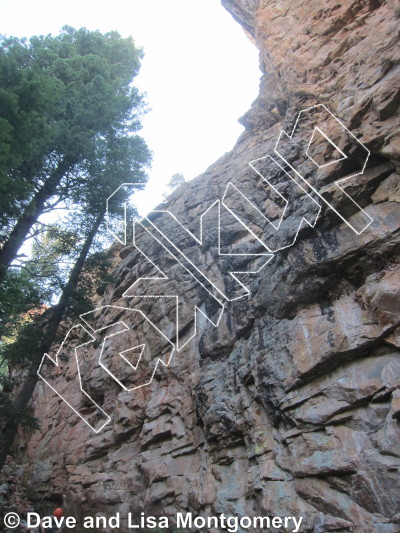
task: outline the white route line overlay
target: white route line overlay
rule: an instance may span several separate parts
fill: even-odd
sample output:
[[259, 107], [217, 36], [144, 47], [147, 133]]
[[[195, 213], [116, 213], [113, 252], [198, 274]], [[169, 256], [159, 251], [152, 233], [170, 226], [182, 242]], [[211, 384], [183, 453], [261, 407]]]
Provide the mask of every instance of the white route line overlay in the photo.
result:
[[224, 194], [222, 202], [224, 206], [256, 239], [260, 240], [250, 228], [243, 222], [241, 218], [232, 211], [225, 203], [226, 196], [229, 186], [233, 187], [269, 224], [278, 232], [283, 221], [289, 204], [289, 202], [270, 182], [267, 178], [260, 173], [254, 165], [257, 162], [269, 158], [298, 186], [311, 201], [315, 203], [318, 208], [318, 212], [313, 223], [309, 222], [304, 216], [300, 219], [297, 230], [292, 242], [273, 251], [269, 248], [267, 244], [262, 243], [272, 254], [285, 249], [294, 245], [304, 222], [310, 227], [314, 228], [318, 220], [322, 208], [305, 190], [297, 181], [293, 179], [277, 161], [272, 156], [268, 155], [253, 160], [248, 163], [251, 168], [280, 196], [285, 204], [285, 207], [279, 220], [278, 224], [275, 224], [258, 209], [238, 187], [231, 182], [229, 182]]
[[[274, 151], [313, 191], [327, 206], [331, 209], [359, 236], [373, 221], [372, 217], [344, 190], [340, 184], [358, 175], [362, 175], [366, 167], [370, 155], [370, 151], [365, 146], [324, 104], [317, 104], [299, 112], [292, 130], [291, 134], [287, 134], [282, 128], [275, 146]], [[295, 132], [302, 114], [318, 108], [320, 108], [324, 110], [339, 123], [342, 128], [353, 138], [356, 143], [364, 149], [367, 153], [364, 163], [360, 171], [335, 181], [335, 185], [353, 202], [369, 221], [361, 231], [358, 231], [326, 200], [318, 190], [309, 183], [307, 179], [300, 174], [285, 158], [278, 150], [278, 144], [284, 136], [290, 140], [294, 140]], [[320, 168], [333, 164], [348, 157], [336, 146], [336, 144], [317, 127], [314, 127], [313, 134], [310, 140], [306, 152], [307, 157], [315, 163]], [[308, 151], [311, 145], [312, 140], [316, 130], [318, 130], [339, 152], [345, 156], [326, 165], [319, 165], [308, 155]]]
[[[227, 271], [238, 283], [245, 290], [245, 294], [234, 298], [230, 298], [208, 278], [206, 274], [188, 258], [186, 254], [176, 245], [150, 220], [146, 217], [146, 221], [171, 244], [180, 255], [211, 284], [214, 289], [226, 300], [230, 302], [235, 301], [244, 297], [250, 295], [250, 291], [234, 274], [257, 274], [271, 261], [274, 255], [262, 241], [246, 226], [247, 231], [267, 250], [265, 253], [257, 253], [253, 254], [249, 253], [221, 253], [221, 204], [220, 200], [215, 200], [200, 217], [200, 222], [199, 239], [192, 232], [182, 225], [173, 213], [167, 210], [155, 210], [154, 213], [168, 213], [179, 225], [179, 226], [195, 240], [199, 246], [203, 245], [204, 236], [203, 229], [203, 219], [211, 209], [217, 206], [218, 214], [218, 255], [224, 257], [224, 256], [237, 257], [264, 257], [268, 258], [266, 262], [260, 266], [257, 270]], [[226, 188], [225, 195], [229, 185], [233, 185], [230, 181]], [[195, 279], [205, 288], [203, 284], [196, 278]], [[175, 259], [183, 265], [175, 255]], [[230, 213], [230, 209], [223, 205]], [[158, 240], [152, 233], [154, 239]]]
[[[281, 129], [274, 151], [307, 185], [323, 201], [356, 233], [360, 234], [374, 221], [344, 190], [340, 184], [355, 176], [363, 174], [371, 152], [321, 103], [299, 112], [292, 131], [290, 135]], [[136, 222], [171, 255], [221, 306], [217, 320], [211, 319], [196, 305], [194, 319], [195, 327], [194, 334], [181, 346], [175, 346], [142, 311], [125, 307], [106, 305], [84, 314], [80, 315], [81, 319], [95, 334], [120, 322], [126, 329], [105, 337], [99, 357], [98, 363], [124, 390], [131, 391], [151, 383], [160, 362], [167, 368], [175, 350], [180, 351], [197, 333], [197, 310], [217, 328], [224, 312], [224, 304], [191, 272], [180, 261], [159, 239], [139, 222]], [[346, 130], [349, 135], [368, 153], [361, 171], [334, 182], [341, 190], [359, 209], [369, 220], [368, 224], [360, 231], [356, 230], [278, 151], [278, 144], [285, 135], [287, 139], [292, 140], [302, 114], [316, 108], [323, 109]], [[149, 382], [130, 389], [124, 386], [104, 364], [102, 358], [105, 342], [109, 338], [131, 329], [121, 320], [95, 331], [83, 317], [96, 311], [101, 311], [106, 308], [113, 308], [139, 312], [162, 336], [173, 348], [166, 364], [158, 357], [153, 373]], [[95, 338], [88, 330], [81, 325], [76, 325], [69, 330], [54, 359], [45, 353], [37, 374], [95, 433], [99, 433], [110, 421], [111, 417], [105, 413], [83, 388], [78, 358], [77, 349], [94, 342]], [[74, 328], [79, 328], [89, 335], [92, 340], [74, 347], [80, 390], [86, 395], [105, 418], [104, 422], [98, 429], [92, 426], [40, 373], [46, 359], [50, 359], [55, 366], [59, 367], [58, 355], [70, 333]], [[270, 262], [274, 255], [267, 246], [254, 233], [224, 202], [229, 186], [234, 187], [247, 202], [262, 215], [258, 208], [230, 181], [223, 196], [222, 204], [247, 230], [258, 241], [269, 251], [264, 254], [247, 254], [221, 253], [220, 242], [221, 231], [220, 218], [220, 200], [216, 200], [200, 217], [200, 239], [186, 229], [169, 210], [155, 210], [159, 213], [167, 213], [174, 218], [183, 229], [194, 238], [200, 246], [203, 241], [203, 230], [202, 226], [203, 218], [209, 209], [218, 204], [218, 251], [221, 256], [265, 256], [269, 259], [257, 271], [235, 271], [229, 272], [245, 290], [246, 294], [230, 300], [195, 264], [146, 217], [145, 220], [171, 244], [176, 251], [188, 261], [213, 288], [218, 291], [225, 300], [233, 301], [249, 295], [251, 291], [234, 275], [245, 273], [258, 273]], [[311, 137], [306, 150], [306, 155], [319, 168], [341, 161], [347, 157], [333, 141], [316, 126]], [[317, 131], [325, 137], [343, 157], [323, 165], [319, 165], [308, 153], [314, 136]], [[127, 245], [127, 202], [124, 203], [124, 236], [123, 240], [110, 228], [109, 202], [116, 193], [123, 187], [135, 187], [134, 183], [123, 183], [107, 200], [106, 208], [108, 231], [123, 245]], [[146, 344], [142, 344], [125, 350], [118, 354], [135, 370], [137, 370]], [[280, 166], [271, 156], [264, 156], [248, 163], [259, 176], [268, 183], [283, 200], [286, 204], [278, 225], [274, 224], [265, 217], [275, 229], [279, 230], [289, 203], [276, 189], [253, 165], [258, 161], [270, 157], [276, 164]], [[164, 280], [169, 279], [143, 251], [136, 247], [160, 273], [162, 277], [139, 278], [124, 292], [123, 297], [136, 297], [125, 294], [141, 280], [159, 279]], [[141, 295], [140, 298], [176, 298], [176, 339], [178, 344], [179, 321], [178, 310], [178, 294], [170, 295]], [[137, 364], [133, 366], [122, 354], [141, 347], [141, 351]], [[320, 213], [320, 207], [314, 224], [309, 223], [303, 216], [301, 222], [305, 221], [309, 226], [314, 227]], [[293, 245], [301, 228], [300, 224], [292, 244], [282, 247], [278, 251]], [[284, 169], [280, 167], [305, 193], [310, 196]]]
[[[111, 417], [104, 411], [82, 387], [82, 380], [80, 372], [79, 362], [77, 353], [77, 349], [86, 345], [93, 343], [96, 339], [81, 325], [75, 325], [70, 328], [58, 350], [54, 360], [49, 354], [45, 353], [36, 374], [65, 402], [95, 433], [99, 433], [111, 420]], [[93, 339], [89, 341], [79, 345], [74, 348], [74, 355], [76, 360], [77, 372], [80, 388], [83, 394], [85, 394], [90, 400], [102, 413], [106, 419], [104, 423], [97, 429], [93, 426], [69, 403], [67, 399], [56, 390], [46, 379], [40, 372], [47, 359], [48, 359], [57, 367], [59, 367], [58, 355], [63, 348], [64, 344], [73, 329], [83, 329], [87, 335]]]
[[[126, 328], [105, 337], [103, 341], [98, 361], [100, 365], [124, 390], [129, 392], [142, 387], [151, 383], [158, 368], [159, 363], [161, 363], [168, 368], [175, 350], [175, 346], [149, 318], [139, 309], [120, 306], [106, 305], [88, 312], [80, 315], [81, 320], [95, 333], [98, 333], [118, 324], [121, 324]], [[158, 357], [152, 376], [148, 382], [128, 389], [106, 366], [102, 361], [105, 345], [107, 339], [125, 332], [131, 329], [121, 320], [95, 330], [92, 327], [83, 317], [87, 315], [95, 313], [97, 311], [101, 311], [104, 309], [114, 309], [123, 310], [131, 312], [138, 312], [147, 322], [151, 324], [154, 328], [161, 336], [166, 343], [170, 345], [172, 350], [168, 358], [167, 363], [165, 363]], [[137, 370], [145, 347], [145, 343], [129, 348], [118, 353], [134, 370]], [[123, 353], [141, 347], [142, 347], [139, 359], [136, 366], [129, 362]]]
[[[307, 149], [305, 153], [314, 163], [318, 168], [322, 168], [331, 165], [348, 158], [348, 156], [332, 141], [321, 129], [316, 126], [313, 131], [313, 133], [310, 139]], [[325, 163], [321, 165], [317, 162], [314, 159], [309, 153], [310, 148], [316, 132], [319, 132], [335, 149], [337, 151], [341, 154], [341, 157], [332, 161]]]
[[[157, 327], [153, 322], [146, 317], [142, 311], [125, 307], [119, 306], [106, 305], [80, 315], [80, 318], [92, 332], [90, 332], [82, 324], [72, 326], [68, 331], [56, 354], [55, 359], [46, 353], [43, 357], [40, 365], [37, 374], [72, 410], [76, 414], [97, 434], [111, 421], [111, 417], [103, 410], [83, 388], [78, 355], [77, 352], [78, 348], [92, 344], [96, 339], [92, 333], [98, 333], [111, 327], [118, 324], [122, 324], [126, 329], [105, 337], [103, 341], [101, 350], [98, 359], [98, 363], [124, 390], [129, 392], [142, 387], [151, 383], [160, 363], [165, 367], [169, 366], [175, 351], [175, 346]], [[123, 333], [127, 330], [131, 329], [122, 321], [117, 321], [95, 330], [83, 317], [90, 314], [103, 310], [107, 308], [112, 308], [120, 310], [133, 311], [139, 312], [145, 320], [151, 324], [171, 347], [171, 352], [166, 363], [158, 358], [151, 377], [148, 382], [138, 386], [129, 389], [120, 382], [114, 375], [104, 364], [101, 359], [103, 354], [105, 342], [108, 338]], [[88, 420], [71, 405], [69, 401], [52, 386], [41, 373], [43, 365], [49, 360], [57, 367], [59, 367], [59, 354], [64, 349], [64, 345], [70, 334], [75, 329], [83, 330], [92, 340], [78, 345], [74, 349], [74, 353], [77, 369], [77, 374], [79, 381], [80, 390], [94, 405], [102, 414], [105, 420], [101, 426], [96, 428], [90, 424]], [[141, 344], [118, 353], [135, 371], [138, 367], [146, 344]], [[132, 365], [122, 353], [141, 347], [142, 349], [137, 365]]]
[[[258, 274], [272, 259], [275, 255], [270, 253], [266, 245], [252, 232], [246, 227], [253, 237], [268, 251], [264, 253], [250, 254], [221, 253], [221, 219], [220, 200], [215, 200], [200, 217], [200, 228], [199, 232], [200, 238], [197, 238], [193, 233], [180, 223], [176, 216], [171, 212], [167, 210], [154, 210], [153, 213], [167, 213], [177, 222], [181, 229], [188, 234], [201, 246], [203, 243], [203, 219], [210, 210], [217, 206], [218, 212], [218, 251], [220, 256], [266, 257], [269, 259], [256, 270], [229, 271], [229, 273], [245, 291], [245, 294], [234, 298], [230, 298], [225, 294], [181, 251], [148, 217], [144, 217], [143, 221], [153, 228], [158, 233], [192, 266], [211, 286], [213, 290], [208, 287], [186, 267], [180, 259], [174, 254], [140, 221], [136, 221], [135, 226], [138, 225], [145, 231], [181, 265], [183, 269], [189, 273], [195, 281], [203, 287], [220, 306], [220, 310], [216, 321], [206, 315], [204, 311], [199, 307], [195, 305], [194, 328], [194, 332], [182, 345], [180, 342], [179, 333], [180, 329], [178, 307], [179, 295], [175, 294], [165, 295], [140, 295], [141, 298], [175, 298], [176, 302], [176, 348], [179, 353], [197, 334], [197, 326], [196, 311], [200, 312], [214, 327], [218, 327], [224, 311], [224, 303], [218, 299], [213, 292], [215, 289], [223, 299], [229, 301], [234, 301], [250, 295], [250, 291], [238, 278], [235, 274]], [[121, 295], [126, 298], [136, 296], [128, 293], [142, 280], [148, 280], [157, 279], [164, 280], [169, 279], [162, 271], [147, 255], [137, 244], [136, 239], [135, 230], [134, 235], [133, 242], [141, 254], [159, 271], [162, 276], [148, 277], [142, 277], [138, 279]], [[226, 191], [231, 183], [229, 182]], [[230, 212], [229, 208], [224, 207]]]
[[114, 195], [116, 195], [120, 189], [129, 187], [137, 191], [137, 184], [133, 183], [123, 183], [107, 198], [106, 203], [106, 212], [107, 228], [110, 234], [121, 244], [126, 245], [127, 243], [127, 209], [128, 201], [125, 201], [123, 204], [124, 215], [123, 220], [124, 234], [124, 238], [122, 239], [117, 235], [111, 227], [110, 222], [111, 219], [109, 211], [109, 204]]
[[[224, 307], [224, 303], [219, 300], [204, 284], [197, 280], [189, 270], [174, 256], [175, 260], [212, 296], [220, 306], [220, 310], [215, 323], [212, 318], [209, 318], [201, 308], [195, 305], [194, 322], [194, 334], [181, 345], [179, 341], [179, 311], [178, 307], [179, 301], [179, 295], [175, 294], [165, 295], [140, 295], [140, 298], [174, 298], [176, 302], [176, 309], [175, 313], [176, 317], [176, 331], [175, 335], [176, 341], [176, 349], [179, 353], [196, 335], [197, 331], [197, 326], [196, 311], [199, 311], [214, 327], [218, 327], [220, 321], [223, 315]], [[133, 241], [140, 253], [161, 273], [163, 277], [143, 277], [139, 278], [121, 295], [126, 298], [134, 298], [138, 296], [128, 294], [131, 289], [142, 280], [152, 280], [154, 279], [165, 280], [169, 279], [151, 259], [147, 256], [145, 252], [136, 245], [136, 235], [134, 230]], [[134, 226], [139, 225], [171, 255], [171, 252], [139, 221], [137, 221]], [[147, 218], [143, 219], [150, 222]]]

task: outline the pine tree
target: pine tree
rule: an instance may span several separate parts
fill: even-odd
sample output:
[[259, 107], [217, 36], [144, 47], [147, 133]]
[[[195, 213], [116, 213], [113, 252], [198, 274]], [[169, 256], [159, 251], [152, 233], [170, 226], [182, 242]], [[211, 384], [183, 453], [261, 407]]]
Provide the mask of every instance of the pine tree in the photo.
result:
[[[26, 153], [32, 154], [32, 172], [28, 175], [25, 171], [31, 163], [25, 158], [0, 158], [0, 186], [7, 187], [7, 180], [15, 182], [15, 189], [21, 214], [15, 219], [15, 203], [11, 197], [4, 201], [3, 217], [5, 224], [0, 260], [3, 264], [2, 279], [5, 299], [7, 283], [16, 272], [7, 270], [30, 231], [36, 227], [39, 216], [57, 204], [69, 207], [73, 213], [68, 224], [64, 222], [61, 227], [51, 226], [38, 237], [39, 243], [33, 247], [33, 255], [19, 267], [37, 292], [39, 301], [47, 300], [48, 307], [14, 329], [15, 340], [2, 347], [3, 367], [3, 385], [0, 394], [4, 409], [0, 411], [0, 424], [3, 430], [0, 440], [0, 470], [4, 464], [20, 423], [36, 426], [27, 409], [38, 379], [37, 372], [43, 356], [57, 339], [60, 321], [86, 310], [81, 306], [88, 305], [98, 278], [107, 262], [107, 252], [94, 247], [96, 236], [104, 224], [107, 198], [124, 182], [134, 183], [138, 189], [144, 188], [147, 178], [146, 171], [151, 155], [143, 139], [135, 133], [140, 127], [142, 99], [130, 84], [133, 77], [138, 71], [141, 54], [130, 39], [121, 39], [117, 33], [106, 34], [66, 28], [59, 37], [32, 38], [28, 44], [14, 39], [2, 42], [4, 55], [11, 53], [16, 63], [34, 71], [47, 87], [48, 77], [51, 72], [61, 93], [68, 100], [59, 111], [50, 108], [49, 115], [57, 118], [43, 122], [43, 142], [32, 139], [33, 146]], [[114, 196], [113, 208], [127, 201], [127, 193], [122, 188], [119, 197]], [[18, 143], [16, 130], [9, 129], [7, 144]], [[21, 383], [10, 383], [10, 369], [23, 378]], [[9, 308], [5, 321], [9, 328], [12, 312]], [[26, 370], [22, 374], [14, 371], [24, 366]], [[53, 306], [54, 294], [59, 295], [58, 302]], [[11, 230], [11, 221], [16, 220]]]
[[[106, 142], [110, 150], [112, 142], [117, 143], [139, 129], [143, 105], [142, 97], [131, 83], [139, 70], [142, 51], [136, 48], [132, 39], [123, 39], [115, 32], [104, 34], [65, 27], [59, 36], [32, 37], [29, 41], [13, 38], [1, 38], [0, 43], [0, 196], [2, 228], [0, 238], [0, 282], [4, 280], [7, 271], [32, 228], [42, 214], [75, 196], [93, 180], [93, 173], [89, 169], [96, 165], [101, 146]], [[140, 151], [141, 139], [134, 135], [128, 142], [136, 142]]]

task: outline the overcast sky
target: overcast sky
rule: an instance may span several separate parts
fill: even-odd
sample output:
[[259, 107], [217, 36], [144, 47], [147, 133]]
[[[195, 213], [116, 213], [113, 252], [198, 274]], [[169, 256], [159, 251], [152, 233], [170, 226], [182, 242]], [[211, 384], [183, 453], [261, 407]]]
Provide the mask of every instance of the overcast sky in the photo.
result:
[[19, 37], [58, 32], [65, 23], [78, 29], [83, 26], [91, 30], [98, 29], [103, 32], [116, 29], [124, 36], [132, 35], [138, 45], [144, 47], [145, 55], [136, 85], [147, 94], [147, 100], [151, 110], [144, 119], [142, 133], [154, 155], [153, 167], [150, 173], [150, 181], [145, 192], [138, 195], [137, 202], [142, 216], [160, 202], [167, 182], [175, 172], [182, 172], [188, 180], [201, 173], [214, 161], [231, 148], [243, 129], [236, 121], [248, 108], [257, 95], [260, 73], [258, 69], [258, 52], [239, 26], [221, 5], [219, 0], [112, 0], [71, 0], [67, 1], [47, 0], [0, 0], [0, 33]]

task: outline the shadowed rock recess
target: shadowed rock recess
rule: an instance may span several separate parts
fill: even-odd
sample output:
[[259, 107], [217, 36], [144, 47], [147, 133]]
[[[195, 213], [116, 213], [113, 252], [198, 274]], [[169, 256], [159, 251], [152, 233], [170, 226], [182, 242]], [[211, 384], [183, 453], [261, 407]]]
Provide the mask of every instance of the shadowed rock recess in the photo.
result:
[[[365, 173], [346, 182], [346, 190], [374, 221], [358, 236], [334, 211], [321, 202], [322, 211], [314, 228], [303, 225], [295, 244], [280, 251], [258, 274], [241, 275], [252, 294], [227, 304], [217, 328], [200, 315], [195, 336], [172, 358], [169, 368], [159, 368], [151, 384], [127, 393], [95, 363], [100, 344], [88, 345], [81, 369], [84, 388], [111, 417], [111, 421], [97, 436], [42, 381], [37, 386], [33, 406], [42, 428], [31, 435], [20, 433], [16, 449], [20, 475], [32, 501], [62, 503], [76, 517], [101, 513], [173, 515], [182, 510], [201, 515], [276, 516], [303, 516], [302, 531], [400, 532], [400, 272], [399, 268], [400, 216], [400, 141], [398, 108], [400, 101], [399, 2], [392, 0], [317, 0], [313, 1], [221, 0], [259, 49], [262, 74], [259, 96], [241, 121], [246, 128], [232, 151], [224, 155], [201, 176], [173, 192], [165, 207], [197, 235], [200, 216], [217, 198], [221, 200], [230, 181], [249, 197], [269, 208], [265, 184], [247, 163], [272, 153], [281, 129], [291, 133], [298, 111], [323, 103], [371, 152]], [[96, 307], [111, 305], [143, 310], [172, 341], [175, 306], [173, 298], [147, 299], [139, 295], [157, 293], [149, 281], [138, 283], [130, 298], [123, 294], [139, 278], [155, 272], [134, 246], [113, 245], [115, 282], [100, 296]], [[193, 305], [212, 318], [219, 314], [218, 302], [165, 255], [158, 262], [172, 274], [169, 280], [159, 284], [161, 294], [181, 294], [179, 330], [182, 339], [189, 339], [194, 330]], [[313, 180], [314, 186], [334, 200], [338, 192], [332, 183], [354, 171], [345, 160], [334, 165], [334, 172], [325, 167], [316, 176], [306, 169], [307, 163], [295, 146], [287, 156], [291, 165]], [[225, 210], [221, 210], [221, 246], [227, 250], [257, 250], [257, 241]], [[211, 237], [201, 249], [189, 238], [183, 243], [202, 270], [218, 280], [224, 265], [215, 259], [217, 248]], [[130, 313], [110, 308], [94, 317], [97, 330], [124, 318]], [[72, 374], [67, 373], [69, 392], [82, 409], [91, 409]], [[167, 215], [152, 215], [155, 224], [178, 240], [177, 229]], [[146, 225], [141, 232], [151, 256], [160, 252], [151, 236], [145, 237]], [[115, 336], [114, 354], [131, 347]], [[311, 130], [302, 129], [300, 142], [307, 142]], [[211, 218], [205, 221], [205, 234], [212, 234]], [[323, 157], [323, 143], [313, 149]]]

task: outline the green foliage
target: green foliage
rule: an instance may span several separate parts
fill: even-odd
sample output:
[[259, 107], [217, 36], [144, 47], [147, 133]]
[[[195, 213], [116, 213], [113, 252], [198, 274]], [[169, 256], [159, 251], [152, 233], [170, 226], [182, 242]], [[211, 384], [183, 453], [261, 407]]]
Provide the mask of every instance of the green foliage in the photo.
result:
[[10, 270], [4, 283], [0, 287], [0, 339], [5, 343], [4, 336], [10, 342], [17, 334], [21, 325], [27, 318], [26, 314], [31, 310], [40, 306], [43, 301], [43, 295], [37, 283], [31, 277], [27, 271], [21, 270]]
[[40, 429], [40, 424], [37, 418], [33, 416], [30, 409], [16, 410], [10, 400], [10, 394], [4, 391], [4, 389], [0, 391], [0, 419], [4, 419], [7, 418], [12, 419], [16, 422], [31, 430], [36, 430]]
[[169, 192], [164, 194], [164, 197], [167, 198], [170, 194], [184, 183], [186, 182], [184, 175], [181, 173], [176, 173], [174, 174], [173, 174], [170, 180], [167, 185]]
[[[24, 374], [21, 375], [21, 370], [24, 366], [28, 366], [33, 350], [39, 346], [43, 336], [43, 327], [45, 320], [45, 316], [41, 313], [45, 310], [41, 308], [32, 313], [15, 314], [9, 317], [7, 322], [3, 326], [3, 330], [5, 334], [0, 343], [0, 420], [12, 420], [32, 430], [39, 429], [39, 425], [38, 420], [34, 417], [29, 409], [16, 409], [13, 402], [14, 397], [13, 393], [15, 388], [20, 385], [24, 378]], [[27, 302], [27, 307], [32, 306], [33, 302]]]
[[98, 169], [99, 154], [116, 162], [124, 149], [129, 145], [128, 156], [118, 163], [133, 170], [132, 157], [141, 156], [141, 165], [149, 161], [149, 153], [142, 140], [136, 136], [131, 140], [128, 135], [139, 130], [144, 107], [142, 97], [131, 83], [139, 70], [142, 51], [134, 46], [132, 38], [122, 39], [116, 31], [104, 35], [97, 31], [65, 27], [58, 36], [33, 37], [29, 40], [1, 37], [0, 43], [0, 221], [3, 225], [1, 240], [5, 240], [16, 218], [61, 162], [67, 163], [68, 171], [60, 180], [56, 193], [63, 199], [69, 199], [71, 191], [75, 192], [94, 176], [94, 169]]
[[[42, 351], [45, 326], [51, 323], [58, 325], [65, 313], [70, 320], [92, 308], [96, 293], [103, 291], [110, 280], [111, 257], [104, 249], [104, 241], [100, 238], [93, 244], [94, 228], [98, 227], [104, 215], [106, 199], [124, 182], [135, 183], [139, 190], [147, 181], [146, 169], [150, 162], [151, 154], [143, 139], [137, 134], [145, 108], [142, 97], [132, 83], [139, 70], [142, 53], [131, 38], [123, 38], [116, 32], [106, 33], [64, 27], [60, 34], [23, 39], [0, 37], [0, 252], [13, 240], [9, 236], [22, 224], [25, 239], [30, 229], [36, 234], [30, 257], [8, 271], [0, 290], [0, 419], [16, 421], [35, 428], [35, 421], [26, 408], [16, 410], [13, 406], [16, 387], [27, 376], [22, 371]], [[37, 221], [41, 214], [52, 211], [55, 207], [68, 208], [72, 215], [47, 226]], [[112, 215], [117, 216], [128, 194], [123, 191], [113, 203], [115, 210]], [[47, 344], [61, 340], [55, 335]], [[41, 197], [45, 199], [43, 205], [37, 209]]]
[[47, 308], [43, 303], [49, 294], [45, 292], [36, 279], [32, 277], [28, 271], [23, 269], [12, 269], [8, 273], [4, 283], [0, 287], [0, 373], [1, 377], [8, 376], [11, 366], [19, 365], [29, 360], [32, 347], [37, 346], [42, 337], [43, 313]]
[[[83, 212], [77, 211], [71, 213], [59, 224], [49, 225], [35, 240], [29, 260], [24, 265], [25, 270], [35, 279], [35, 283], [46, 303], [50, 305], [57, 300], [68, 282], [69, 275], [79, 255], [83, 243], [94, 222], [93, 216], [87, 210]], [[99, 237], [92, 246], [84, 265], [79, 281], [72, 294], [69, 309], [69, 315], [76, 317], [80, 314], [89, 310], [94, 303], [94, 299], [112, 279], [109, 273], [112, 265], [112, 258], [108, 252], [103, 249], [104, 243], [100, 235], [106, 232], [106, 228], [102, 227]], [[98, 209], [104, 209], [105, 202]]]
[[168, 187], [173, 190], [174, 190], [180, 186], [186, 181], [184, 175], [181, 173], [175, 173], [171, 178], [171, 179], [168, 184]]
[[37, 284], [46, 303], [51, 304], [57, 299], [68, 279], [69, 273], [79, 252], [81, 242], [84, 237], [83, 233], [85, 225], [80, 224], [79, 217], [75, 217], [71, 214], [61, 224], [50, 224], [36, 237], [32, 246], [30, 257], [24, 264], [24, 267]]
[[112, 258], [108, 252], [99, 250], [92, 252], [86, 261], [78, 282], [71, 296], [68, 313], [70, 317], [78, 318], [80, 314], [87, 312], [93, 309], [96, 297], [104, 292], [106, 288], [113, 280], [111, 272], [112, 262]]
[[4, 282], [0, 287], [0, 419], [12, 418], [27, 427], [33, 429], [38, 428], [37, 422], [28, 409], [15, 411], [12, 400], [12, 394], [15, 387], [19, 382], [18, 378], [11, 370], [29, 361], [32, 348], [38, 346], [43, 334], [42, 329], [43, 318], [41, 314], [44, 310], [42, 304], [44, 297], [39, 286], [26, 270], [20, 269], [14, 269], [9, 271]]

